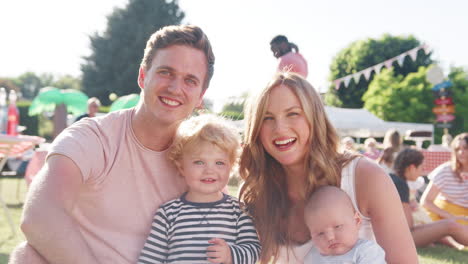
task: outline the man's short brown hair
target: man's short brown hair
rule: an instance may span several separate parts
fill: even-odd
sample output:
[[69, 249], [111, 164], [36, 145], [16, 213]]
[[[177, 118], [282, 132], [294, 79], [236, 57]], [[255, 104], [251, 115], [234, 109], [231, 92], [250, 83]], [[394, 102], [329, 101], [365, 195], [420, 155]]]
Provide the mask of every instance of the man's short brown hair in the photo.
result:
[[173, 45], [185, 45], [200, 50], [205, 54], [207, 61], [207, 71], [203, 86], [204, 91], [208, 88], [209, 84], [214, 72], [214, 65], [215, 59], [210, 42], [204, 33], [199, 27], [192, 25], [184, 25], [176, 26], [167, 26], [162, 28], [153, 34], [151, 36], [147, 42], [142, 61], [140, 65], [146, 72], [151, 66], [152, 61], [158, 49], [166, 48]]

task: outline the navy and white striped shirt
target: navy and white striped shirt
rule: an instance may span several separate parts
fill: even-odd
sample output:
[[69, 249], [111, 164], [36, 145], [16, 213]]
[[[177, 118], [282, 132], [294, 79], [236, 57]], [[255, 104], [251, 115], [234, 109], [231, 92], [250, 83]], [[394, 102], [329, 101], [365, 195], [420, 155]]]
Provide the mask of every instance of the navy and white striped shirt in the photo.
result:
[[220, 238], [225, 240], [230, 247], [233, 264], [253, 264], [258, 260], [260, 253], [260, 243], [251, 218], [241, 210], [237, 199], [225, 194], [221, 200], [211, 203], [196, 203], [185, 200], [186, 193], [179, 198], [168, 202], [161, 206], [154, 217], [150, 233], [141, 252], [138, 262], [143, 264], [154, 263], [179, 263], [202, 264], [209, 263], [206, 250], [209, 245], [208, 241], [213, 238]]

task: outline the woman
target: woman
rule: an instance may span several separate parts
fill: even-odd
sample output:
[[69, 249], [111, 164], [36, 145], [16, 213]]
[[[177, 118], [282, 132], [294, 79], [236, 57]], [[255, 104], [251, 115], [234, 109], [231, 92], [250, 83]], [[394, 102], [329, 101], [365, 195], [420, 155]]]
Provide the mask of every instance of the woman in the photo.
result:
[[[409, 199], [409, 187], [406, 181], [416, 181], [422, 174], [422, 165], [424, 158], [423, 154], [419, 151], [414, 149], [403, 149], [398, 155], [395, 160], [394, 166], [395, 174], [389, 174], [397, 187], [407, 220], [409, 226], [416, 246], [419, 247], [423, 247], [438, 241], [447, 244], [452, 247], [461, 248], [468, 245], [468, 227], [458, 223], [453, 219], [445, 219], [425, 224], [414, 225], [413, 219], [413, 215]], [[450, 239], [446, 238], [446, 236], [450, 236], [457, 242], [455, 243]]]
[[377, 164], [350, 154], [338, 154], [339, 140], [337, 134], [327, 117], [319, 95], [309, 83], [297, 74], [289, 73], [279, 73], [261, 92], [257, 98], [249, 102], [245, 110], [246, 119], [245, 142], [240, 165], [240, 174], [245, 182], [241, 189], [240, 196], [247, 206], [254, 218], [262, 245], [261, 263], [267, 263], [273, 259], [273, 263], [302, 263], [304, 255], [311, 249], [310, 235], [304, 220], [304, 202], [317, 187], [324, 185], [339, 186], [348, 193], [362, 219], [360, 238], [375, 239], [383, 247], [387, 254], [386, 259], [389, 263], [417, 263], [417, 255], [396, 190], [390, 179]]
[[[421, 202], [433, 220], [450, 219], [456, 216], [468, 216], [468, 133], [462, 133], [455, 137], [451, 144], [452, 154], [451, 161], [441, 165], [432, 172], [428, 176], [431, 181], [422, 196]], [[458, 220], [461, 223], [468, 225], [468, 221]]]
[[388, 147], [384, 149], [377, 160], [376, 159], [377, 162], [387, 174], [393, 173], [393, 163], [395, 154], [395, 150], [391, 147]]

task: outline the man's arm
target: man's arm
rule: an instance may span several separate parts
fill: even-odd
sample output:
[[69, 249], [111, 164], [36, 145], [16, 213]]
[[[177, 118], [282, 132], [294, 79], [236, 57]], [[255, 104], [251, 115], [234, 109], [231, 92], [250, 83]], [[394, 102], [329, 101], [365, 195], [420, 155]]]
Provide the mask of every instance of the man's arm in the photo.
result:
[[36, 177], [30, 189], [26, 200], [21, 227], [27, 239], [28, 243], [32, 246], [51, 264], [68, 263], [99, 263], [84, 239], [71, 215], [76, 200], [83, 183], [81, 172], [75, 163], [67, 157], [62, 155], [54, 155], [49, 157], [45, 165]]

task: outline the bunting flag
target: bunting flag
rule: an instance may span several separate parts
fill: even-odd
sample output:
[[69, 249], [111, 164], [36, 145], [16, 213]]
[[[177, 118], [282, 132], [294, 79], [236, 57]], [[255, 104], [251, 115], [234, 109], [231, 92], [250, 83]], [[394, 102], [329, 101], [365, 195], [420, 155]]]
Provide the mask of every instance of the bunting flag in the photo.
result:
[[416, 61], [418, 52], [419, 50], [423, 50], [426, 55], [431, 52], [431, 48], [426, 44], [423, 44], [419, 46], [398, 55], [381, 63], [372, 66], [360, 71], [343, 77], [335, 80], [333, 82], [335, 89], [339, 89], [342, 82], [346, 88], [349, 84], [352, 78], [357, 85], [362, 75], [364, 75], [365, 79], [369, 81], [373, 70], [377, 74], [379, 74], [381, 70], [384, 66], [388, 69], [390, 69], [395, 61], [402, 67], [404, 63], [406, 56], [408, 56], [414, 61]]

